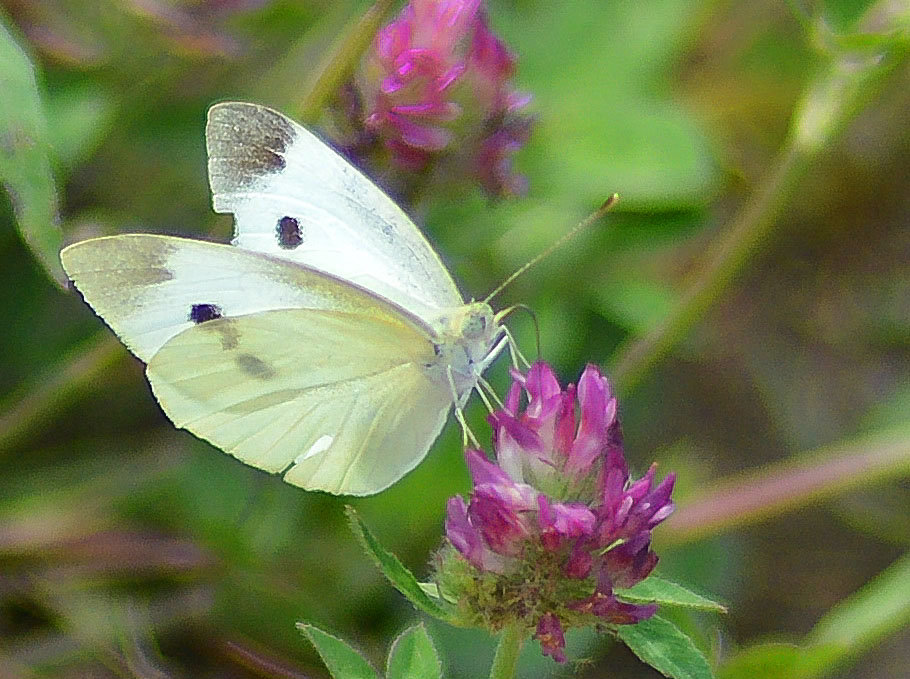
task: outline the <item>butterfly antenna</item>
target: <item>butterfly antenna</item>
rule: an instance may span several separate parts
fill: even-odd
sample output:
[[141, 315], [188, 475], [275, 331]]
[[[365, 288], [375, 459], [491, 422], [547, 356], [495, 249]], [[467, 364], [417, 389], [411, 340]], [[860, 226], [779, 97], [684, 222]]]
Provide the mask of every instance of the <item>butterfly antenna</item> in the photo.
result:
[[592, 225], [606, 214], [619, 200], [619, 193], [614, 193], [605, 200], [598, 209], [561, 237], [549, 247], [518, 269], [489, 294], [483, 301], [487, 303], [522, 274], [558, 249], [578, 233]]

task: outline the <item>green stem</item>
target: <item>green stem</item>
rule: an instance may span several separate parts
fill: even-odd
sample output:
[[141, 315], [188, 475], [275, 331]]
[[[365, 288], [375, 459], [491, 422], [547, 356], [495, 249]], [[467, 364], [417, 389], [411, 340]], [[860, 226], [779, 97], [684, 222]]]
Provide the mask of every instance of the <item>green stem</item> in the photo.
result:
[[889, 22], [899, 25], [906, 19], [901, 15], [882, 14], [888, 2], [879, 2], [871, 7], [860, 26], [872, 25], [879, 29], [883, 40], [879, 49], [836, 52], [830, 56], [828, 63], [810, 83], [795, 110], [786, 143], [775, 162], [730, 225], [708, 248], [703, 264], [685, 287], [678, 302], [665, 319], [642, 337], [631, 339], [619, 347], [612, 362], [611, 375], [622, 390], [629, 391], [679, 342], [729, 286], [753, 256], [768, 243], [778, 217], [790, 201], [803, 174], [815, 157], [827, 147], [865, 105], [870, 102], [884, 78], [906, 60], [908, 49], [906, 42], [899, 35], [889, 42]]
[[520, 651], [524, 641], [524, 633], [520, 625], [511, 625], [503, 630], [498, 644], [490, 674], [490, 679], [514, 679], [515, 672]]
[[676, 305], [662, 321], [642, 337], [630, 339], [617, 349], [610, 373], [616, 384], [626, 391], [631, 390], [647, 373], [687, 332], [729, 285], [752, 256], [766, 243], [779, 215], [798, 183], [807, 164], [807, 157], [792, 146], [782, 152], [774, 166], [742, 209], [730, 227], [710, 245], [703, 265], [686, 285]]
[[313, 72], [314, 74], [305, 90], [305, 94], [299, 106], [301, 121], [312, 123], [318, 120], [328, 102], [341, 86], [355, 71], [362, 55], [377, 34], [382, 21], [395, 4], [395, 0], [378, 0], [369, 9], [351, 23]]
[[22, 442], [53, 417], [56, 412], [69, 406], [115, 362], [127, 354], [111, 334], [107, 332], [99, 332], [86, 340], [64, 358], [5, 398], [0, 406], [0, 457]]
[[809, 633], [806, 640], [811, 644], [820, 645], [830, 644], [837, 652], [836, 664], [841, 671], [850, 663], [910, 623], [910, 553], [906, 553], [851, 595], [838, 603], [826, 613]]

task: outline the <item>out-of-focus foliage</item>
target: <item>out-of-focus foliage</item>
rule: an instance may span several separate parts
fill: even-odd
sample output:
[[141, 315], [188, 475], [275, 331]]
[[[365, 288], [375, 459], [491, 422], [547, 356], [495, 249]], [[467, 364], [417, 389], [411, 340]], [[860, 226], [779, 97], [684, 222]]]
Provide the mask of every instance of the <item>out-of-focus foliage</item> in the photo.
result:
[[[228, 240], [231, 219], [212, 213], [205, 173], [204, 123], [207, 106], [225, 99], [254, 100], [298, 115], [315, 65], [368, 3], [282, 0], [1, 0], [5, 27], [0, 33], [0, 174], [12, 193], [0, 192], [0, 315], [0, 469], [0, 675], [17, 677], [212, 676], [324, 676], [323, 664], [294, 626], [305, 619], [352, 642], [378, 668], [393, 639], [419, 616], [362, 554], [344, 519], [343, 499], [301, 491], [245, 466], [173, 427], [156, 408], [136, 360], [104, 335], [109, 332], [80, 300], [52, 283], [56, 195], [66, 241], [131, 230]], [[569, 380], [587, 361], [606, 364], [619, 344], [651, 328], [669, 313], [704, 264], [702, 258], [780, 161], [795, 106], [830, 64], [831, 35], [849, 35], [871, 3], [866, 0], [811, 2], [805, 19], [781, 2], [499, 0], [488, 3], [490, 24], [518, 55], [515, 87], [533, 93], [537, 127], [515, 166], [531, 180], [527, 197], [492, 203], [481, 193], [428, 193], [408, 208], [449, 263], [467, 297], [480, 298], [614, 191], [624, 196], [617, 211], [505, 290], [497, 304], [527, 303], [539, 317], [542, 354]], [[679, 510], [716, 480], [877, 430], [906, 431], [910, 348], [910, 123], [910, 71], [900, 60], [875, 87], [864, 82], [858, 117], [842, 127], [806, 165], [763, 247], [688, 334], [621, 403], [627, 458], [639, 474], [653, 460], [679, 473]], [[698, 640], [710, 662], [738, 678], [737, 666], [815, 676], [899, 679], [910, 673], [906, 563], [910, 493], [905, 470], [741, 527], [688, 544], [654, 535], [663, 573], [700, 591], [720, 593], [730, 610], [725, 617], [663, 614]], [[469, 489], [457, 426], [450, 426], [425, 462], [390, 491], [352, 503], [381, 539], [419, 578], [440, 539], [446, 498]], [[653, 677], [622, 647], [583, 632], [569, 637], [567, 653], [582, 677]], [[485, 676], [494, 648], [483, 635], [427, 622], [448, 678]], [[567, 676], [529, 643], [519, 668], [521, 677]], [[526, 354], [536, 353], [531, 323], [516, 313], [512, 325]], [[490, 432], [476, 403], [468, 413], [476, 432]], [[500, 393], [508, 381], [504, 360], [490, 378]], [[835, 647], [859, 628], [852, 650]]]
[[0, 181], [8, 196], [23, 238], [53, 277], [62, 283], [65, 278], [57, 256], [62, 243], [57, 214], [57, 200], [50, 168], [48, 138], [42, 106], [38, 93], [33, 67], [28, 57], [9, 30], [0, 23], [0, 88], [4, 93], [0, 115]]

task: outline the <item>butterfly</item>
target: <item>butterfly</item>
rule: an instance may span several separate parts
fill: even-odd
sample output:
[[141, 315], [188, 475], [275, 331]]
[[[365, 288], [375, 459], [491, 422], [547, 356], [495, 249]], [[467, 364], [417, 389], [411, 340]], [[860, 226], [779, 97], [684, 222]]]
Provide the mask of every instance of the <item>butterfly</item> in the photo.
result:
[[366, 495], [383, 491], [422, 461], [455, 406], [458, 415], [484, 371], [509, 342], [508, 333], [487, 302], [466, 303], [437, 254], [406, 214], [362, 173], [306, 129], [274, 110], [256, 104], [232, 102], [215, 105], [209, 111], [206, 132], [209, 177], [215, 212], [234, 213], [235, 235], [231, 245], [153, 234], [125, 234], [77, 242], [61, 251], [62, 266], [86, 301], [146, 366], [146, 375], [159, 405], [172, 422], [254, 467], [281, 475], [292, 485], [339, 494]]

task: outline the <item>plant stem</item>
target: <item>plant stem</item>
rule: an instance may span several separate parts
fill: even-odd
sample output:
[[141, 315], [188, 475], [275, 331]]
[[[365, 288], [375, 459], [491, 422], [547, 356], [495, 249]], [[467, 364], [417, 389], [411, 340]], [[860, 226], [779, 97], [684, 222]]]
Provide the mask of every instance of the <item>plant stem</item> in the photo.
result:
[[768, 239], [777, 218], [798, 183], [807, 164], [807, 157], [792, 146], [783, 151], [772, 168], [729, 227], [709, 247], [704, 264], [686, 285], [676, 305], [664, 319], [642, 337], [630, 339], [617, 349], [610, 373], [616, 384], [624, 391], [630, 391], [646, 374], [678, 342], [728, 286], [743, 267]]
[[503, 630], [498, 644], [490, 674], [490, 679], [513, 679], [519, 655], [524, 639], [524, 633], [519, 625], [510, 625]]
[[299, 111], [302, 121], [311, 123], [318, 120], [330, 98], [336, 93], [345, 81], [355, 70], [362, 55], [376, 35], [383, 19], [395, 4], [395, 0], [377, 0], [369, 9], [353, 21], [327, 53], [324, 59], [313, 71], [314, 75], [304, 89], [305, 94], [299, 106]]
[[863, 487], [892, 478], [900, 478], [910, 473], [910, 427], [903, 425], [817, 450], [792, 460], [766, 466], [756, 471], [711, 482], [711, 489], [701, 493], [679, 508], [661, 529], [661, 541], [663, 545], [688, 543], [810, 505], [854, 487]]
[[78, 396], [116, 362], [127, 354], [109, 332], [98, 332], [78, 346], [62, 359], [5, 398], [0, 407], [0, 457], [22, 442], [53, 417], [57, 411], [65, 408], [75, 401]]
[[837, 664], [840, 669], [900, 630], [910, 622], [910, 554], [905, 554], [865, 584], [857, 591], [831, 608], [808, 634], [806, 641], [816, 645], [831, 644], [838, 652]]
[[665, 319], [642, 337], [625, 342], [613, 356], [611, 375], [621, 390], [628, 391], [638, 384], [652, 366], [661, 360], [719, 298], [748, 262], [768, 241], [779, 215], [789, 202], [804, 172], [817, 155], [827, 148], [848, 123], [873, 97], [884, 78], [905, 62], [910, 49], [901, 33], [891, 33], [906, 22], [905, 9], [894, 10], [886, 0], [881, 0], [870, 8], [859, 25], [859, 29], [877, 30], [882, 40], [878, 49], [853, 51], [841, 50], [830, 53], [828, 63], [808, 85], [795, 110], [786, 142], [773, 165], [727, 229], [709, 247], [702, 266], [685, 286], [678, 302]]

